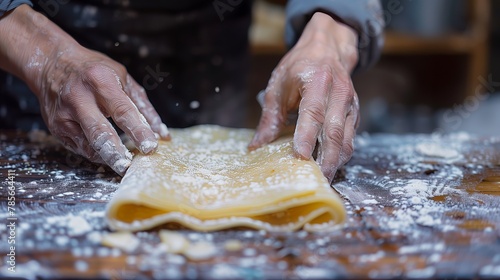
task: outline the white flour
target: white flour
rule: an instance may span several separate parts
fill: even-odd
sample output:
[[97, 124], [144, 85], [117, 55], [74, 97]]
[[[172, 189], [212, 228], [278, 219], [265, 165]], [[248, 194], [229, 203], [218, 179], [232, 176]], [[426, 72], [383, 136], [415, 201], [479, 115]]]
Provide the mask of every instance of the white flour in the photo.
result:
[[[85, 258], [94, 257], [125, 258], [130, 269], [147, 272], [158, 278], [215, 277], [259, 278], [257, 272], [273, 273], [282, 278], [334, 278], [335, 273], [352, 266], [373, 267], [370, 276], [374, 278], [415, 278], [440, 277], [450, 271], [448, 265], [458, 265], [452, 269], [492, 278], [500, 278], [500, 257], [494, 243], [485, 243], [484, 236], [497, 240], [498, 225], [473, 232], [470, 245], [458, 245], [445, 242], [441, 235], [469, 233], [456, 226], [460, 223], [442, 214], [452, 211], [466, 212], [467, 218], [498, 217], [498, 200], [488, 199], [487, 195], [467, 193], [461, 183], [463, 179], [486, 171], [492, 153], [470, 155], [464, 152], [475, 147], [465, 145], [474, 138], [464, 134], [455, 134], [443, 139], [437, 136], [385, 137], [362, 135], [356, 140], [357, 150], [351, 163], [342, 170], [344, 176], [334, 186], [346, 199], [348, 219], [344, 230], [328, 233], [309, 233], [304, 231], [288, 234], [270, 234], [265, 231], [223, 231], [215, 233], [180, 231], [192, 243], [207, 242], [215, 245], [217, 253], [211, 250], [209, 255], [217, 265], [192, 264], [184, 256], [165, 253], [155, 232], [140, 232], [135, 234], [141, 243], [138, 254], [127, 255], [118, 249], [99, 246], [103, 234], [107, 232], [104, 222], [104, 206], [117, 189], [120, 178], [110, 175], [109, 169], [70, 159], [56, 165], [46, 161], [32, 167], [30, 161], [43, 159], [47, 149], [67, 153], [54, 139], [41, 132], [32, 132], [29, 137], [38, 145], [32, 149], [24, 149], [22, 145], [5, 145], [0, 151], [9, 161], [3, 168], [13, 168], [21, 175], [16, 183], [18, 198], [24, 200], [19, 213], [24, 213], [17, 229], [20, 255], [33, 251], [46, 251], [54, 248], [70, 252], [76, 259], [74, 269], [79, 272], [85, 272], [95, 267]], [[16, 276], [34, 279], [35, 274], [50, 277], [49, 269], [41, 259], [18, 264]], [[217, 159], [205, 158], [201, 152], [193, 156], [187, 148], [180, 151], [190, 163], [217, 166]], [[397, 258], [406, 271], [391, 275], [391, 268], [373, 265], [388, 257]], [[227, 240], [236, 240], [241, 243], [241, 250], [225, 252], [224, 246]], [[222, 173], [211, 179], [215, 186], [224, 185], [226, 178]], [[199, 196], [217, 196], [216, 188], [203, 188]], [[347, 253], [349, 248], [358, 248], [361, 243], [374, 250]], [[450, 260], [450, 256], [464, 257], [468, 266], [462, 266]], [[383, 248], [386, 243], [399, 246], [395, 252]], [[331, 260], [339, 256], [348, 261], [348, 265]], [[426, 255], [425, 263], [415, 263], [414, 258]], [[297, 254], [301, 264], [296, 266], [290, 260]], [[481, 265], [480, 257], [488, 257], [489, 264]], [[5, 227], [1, 227], [0, 235], [4, 241], [6, 234]], [[0, 275], [7, 275], [6, 266], [1, 266]], [[369, 228], [384, 236], [371, 236]], [[193, 135], [201, 139], [208, 136], [202, 133]], [[0, 215], [0, 219], [8, 218], [4, 210]], [[486, 144], [495, 144], [495, 140], [484, 140]], [[5, 184], [1, 182], [0, 192], [5, 191]], [[0, 248], [4, 251], [5, 243], [1, 242]], [[443, 201], [433, 200], [440, 195]]]

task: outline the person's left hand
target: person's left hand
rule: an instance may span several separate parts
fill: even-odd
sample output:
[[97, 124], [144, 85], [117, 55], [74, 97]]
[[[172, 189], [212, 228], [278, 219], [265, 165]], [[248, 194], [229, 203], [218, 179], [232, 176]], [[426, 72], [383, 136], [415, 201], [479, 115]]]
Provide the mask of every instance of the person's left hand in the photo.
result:
[[298, 109], [299, 114], [294, 135], [294, 150], [297, 156], [304, 159], [310, 159], [317, 142], [319, 142], [317, 161], [324, 175], [331, 182], [338, 168], [347, 162], [352, 157], [355, 132], [359, 122], [359, 105], [358, 98], [351, 81], [350, 75], [358, 60], [357, 39], [357, 33], [349, 27], [334, 20], [331, 16], [318, 12], [313, 15], [298, 42], [283, 58], [273, 72], [265, 92], [262, 114], [256, 133], [249, 146], [251, 150], [276, 140], [287, 119], [287, 113]]

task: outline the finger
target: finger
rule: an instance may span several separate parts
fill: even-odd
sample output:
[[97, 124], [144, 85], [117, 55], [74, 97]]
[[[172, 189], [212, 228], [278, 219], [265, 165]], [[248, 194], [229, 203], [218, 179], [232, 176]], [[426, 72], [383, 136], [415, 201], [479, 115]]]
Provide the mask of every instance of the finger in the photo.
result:
[[302, 99], [299, 105], [299, 114], [294, 135], [294, 150], [297, 156], [304, 159], [310, 159], [325, 119], [326, 107], [329, 93], [330, 93], [332, 85], [332, 77], [329, 71], [319, 71], [314, 73], [310, 81], [306, 83], [302, 90]]
[[112, 69], [103, 67], [92, 69], [88, 76], [88, 81], [95, 93], [97, 104], [100, 104], [116, 123], [132, 140], [141, 153], [148, 154], [156, 150], [158, 142], [149, 124], [129, 97], [124, 92], [119, 78]]
[[94, 163], [103, 164], [107, 164], [102, 159], [98, 153], [94, 150], [87, 140], [83, 134], [81, 138], [79, 135], [76, 143], [75, 141], [75, 145], [76, 147], [74, 150], [70, 150], [73, 152], [84, 157], [90, 161]]
[[76, 147], [76, 153], [83, 156], [92, 162], [102, 164], [106, 164], [106, 163], [101, 157], [97, 151], [91, 146], [85, 135], [81, 129], [80, 130], [81, 132], [77, 135], [74, 136]]
[[[78, 122], [88, 142], [88, 145], [98, 153], [102, 160], [116, 172], [122, 176], [131, 163], [132, 155], [126, 148], [121, 141], [113, 127], [105, 117], [97, 106], [95, 98], [89, 94], [85, 94], [88, 89], [84, 86], [75, 86], [63, 97], [63, 101], [68, 108], [71, 109], [73, 119]], [[81, 147], [85, 146], [83, 140]]]
[[126, 169], [130, 166], [132, 158], [132, 154], [128, 151], [121, 141], [118, 135], [109, 122], [103, 115], [99, 116], [97, 111], [95, 115], [89, 115], [81, 117], [81, 126], [90, 145], [100, 156], [104, 162], [112, 168], [116, 172], [121, 175], [125, 174]]
[[341, 160], [341, 152], [344, 142], [346, 119], [351, 105], [353, 101], [352, 98], [354, 95], [354, 90], [349, 80], [345, 80], [341, 78], [337, 78], [334, 82], [333, 91], [334, 91], [329, 99], [329, 103], [325, 121], [320, 138], [322, 144], [319, 151], [317, 161], [321, 168], [323, 173], [328, 180], [331, 181], [335, 174]]
[[136, 105], [138, 109], [144, 116], [150, 125], [152, 130], [160, 135], [161, 139], [166, 140], [170, 140], [170, 135], [167, 127], [161, 120], [159, 115], [150, 102], [144, 89], [129, 75], [127, 75], [126, 82], [125, 91], [127, 94]]
[[360, 110], [359, 99], [357, 95], [358, 94], [355, 94], [353, 99], [353, 103], [351, 108], [351, 112], [353, 115], [355, 122], [354, 128], [357, 129], [359, 126], [361, 119], [359, 114]]
[[70, 120], [66, 120], [63, 124], [59, 126], [58, 131], [64, 131], [62, 136], [58, 137], [66, 148], [74, 153], [82, 156], [95, 163], [105, 164], [105, 163], [100, 156], [91, 146], [88, 141], [79, 124], [75, 122]]
[[358, 117], [357, 118], [358, 113], [354, 109], [348, 113], [345, 124], [344, 131], [344, 137], [340, 154], [339, 163], [337, 167], [339, 168], [347, 163], [351, 158], [353, 154], [354, 150], [354, 141], [356, 133], [356, 125]]
[[286, 118], [286, 108], [282, 105], [281, 90], [275, 81], [275, 77], [277, 74], [273, 73], [265, 92], [263, 99], [264, 101], [262, 105], [262, 114], [255, 134], [248, 147], [252, 150], [256, 149], [277, 139], [282, 128], [283, 128]]
[[73, 141], [72, 137], [62, 136], [57, 137], [57, 138], [62, 145], [68, 150], [74, 153], [79, 154], [75, 151], [77, 150], [77, 146], [75, 142]]

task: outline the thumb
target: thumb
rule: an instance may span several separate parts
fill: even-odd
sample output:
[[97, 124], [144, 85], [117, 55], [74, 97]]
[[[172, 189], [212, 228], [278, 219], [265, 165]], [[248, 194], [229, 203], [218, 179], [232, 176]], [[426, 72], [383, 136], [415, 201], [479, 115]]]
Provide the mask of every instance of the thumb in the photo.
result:
[[255, 134], [248, 147], [250, 150], [254, 150], [277, 139], [282, 128], [283, 128], [285, 121], [285, 116], [286, 114], [284, 108], [281, 107], [277, 96], [271, 92], [266, 90], [265, 93], [261, 92], [258, 97], [260, 103], [262, 107], [262, 114]]

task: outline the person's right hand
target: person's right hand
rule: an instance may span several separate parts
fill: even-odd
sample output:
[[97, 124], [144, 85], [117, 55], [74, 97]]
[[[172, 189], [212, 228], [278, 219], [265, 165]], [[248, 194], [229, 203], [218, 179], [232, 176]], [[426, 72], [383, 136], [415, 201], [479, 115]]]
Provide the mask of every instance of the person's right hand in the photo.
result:
[[131, 163], [132, 155], [122, 143], [117, 133], [108, 120], [109, 117], [129, 136], [141, 153], [147, 154], [153, 152], [158, 144], [154, 132], [158, 133], [163, 139], [168, 138], [168, 130], [149, 101], [143, 88], [130, 76], [122, 65], [99, 53], [77, 46], [73, 46], [60, 52], [54, 57], [40, 55], [38, 64], [43, 65], [40, 69], [41, 73], [39, 99], [43, 117], [49, 129], [54, 136], [58, 137], [67, 148], [96, 162], [103, 161], [119, 174], [123, 174]]
[[[69, 36], [48, 20], [27, 6], [21, 6], [6, 18], [1, 20], [0, 24], [9, 17], [22, 28], [28, 29], [29, 25], [42, 26], [52, 32], [43, 34], [27, 31], [24, 35], [21, 30], [16, 30], [16, 34], [23, 34], [30, 45], [16, 46], [25, 48], [18, 52], [13, 50], [16, 60], [9, 56], [10, 66], [20, 64], [22, 69], [14, 68], [36, 94], [40, 102], [42, 115], [51, 133], [55, 136], [69, 149], [95, 162], [104, 162], [122, 176], [131, 163], [132, 155], [122, 143], [117, 133], [107, 118], [111, 118], [132, 140], [139, 151], [146, 154], [154, 151], [158, 144], [155, 132], [162, 138], [167, 140], [169, 136], [168, 130], [149, 101], [143, 88], [134, 81], [123, 66], [104, 55], [81, 46]], [[9, 29], [8, 20], [5, 28]], [[5, 33], [8, 38], [10, 33]]]

